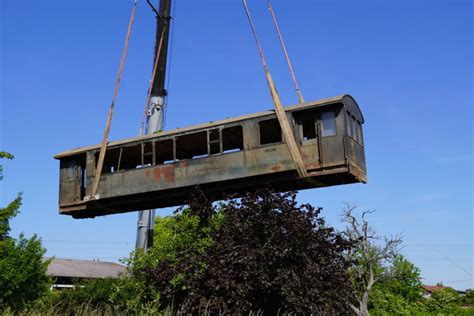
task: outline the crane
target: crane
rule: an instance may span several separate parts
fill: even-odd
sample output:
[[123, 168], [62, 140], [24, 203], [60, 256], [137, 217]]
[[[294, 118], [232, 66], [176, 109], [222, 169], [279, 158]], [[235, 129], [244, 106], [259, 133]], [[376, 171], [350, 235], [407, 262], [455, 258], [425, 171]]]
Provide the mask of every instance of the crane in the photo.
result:
[[[144, 112], [144, 120], [140, 129], [140, 135], [145, 128], [147, 134], [154, 134], [164, 129], [166, 99], [167, 93], [165, 85], [170, 27], [171, 15], [170, 17], [171, 0], [160, 0], [157, 10], [149, 0], [146, 1], [156, 15], [156, 36], [155, 41], [153, 71]], [[155, 209], [138, 211], [136, 247], [146, 250], [152, 246], [153, 242], [153, 231], [154, 227]]]

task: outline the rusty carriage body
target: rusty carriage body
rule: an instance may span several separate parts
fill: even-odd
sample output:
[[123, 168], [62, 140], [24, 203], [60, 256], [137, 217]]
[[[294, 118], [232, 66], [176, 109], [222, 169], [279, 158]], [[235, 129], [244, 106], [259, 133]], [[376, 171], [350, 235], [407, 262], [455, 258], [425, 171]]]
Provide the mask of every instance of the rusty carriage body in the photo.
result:
[[197, 186], [209, 197], [218, 199], [225, 194], [240, 194], [266, 186], [279, 190], [298, 190], [321, 186], [329, 186], [367, 181], [362, 127], [364, 120], [359, 107], [350, 95], [336, 97], [287, 107], [285, 111], [292, 126], [294, 134], [300, 148], [308, 175], [315, 182], [299, 178], [274, 111], [269, 111], [207, 123], [109, 143], [97, 195], [90, 197], [100, 146], [98, 145], [65, 151], [55, 156], [60, 162], [60, 184], [59, 201], [60, 213], [70, 215], [76, 218], [84, 218], [147, 209], [183, 205]]

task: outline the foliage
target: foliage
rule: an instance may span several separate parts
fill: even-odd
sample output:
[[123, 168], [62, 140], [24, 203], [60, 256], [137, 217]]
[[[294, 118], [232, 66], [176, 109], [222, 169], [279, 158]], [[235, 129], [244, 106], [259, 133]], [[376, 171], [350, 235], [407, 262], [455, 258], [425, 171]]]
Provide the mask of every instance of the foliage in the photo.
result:
[[18, 215], [22, 200], [22, 195], [20, 192], [17, 197], [5, 207], [4, 208], [0, 208], [0, 241], [2, 241], [8, 238], [8, 235], [11, 229], [10, 224], [11, 219]]
[[132, 265], [129, 268], [129, 273], [122, 275], [115, 285], [114, 291], [110, 295], [109, 299], [115, 307], [119, 307], [123, 310], [128, 312], [135, 313], [134, 311], [143, 311], [144, 307], [148, 309], [152, 308], [156, 309], [158, 307], [159, 293], [146, 284], [144, 273], [134, 273], [132, 270], [136, 269]]
[[391, 266], [387, 267], [384, 277], [375, 286], [370, 296], [370, 313], [376, 315], [436, 315], [473, 315], [474, 309], [463, 309], [458, 306], [465, 301], [461, 298], [458, 292], [450, 288], [445, 288], [434, 291], [430, 298], [423, 298], [421, 283], [420, 270], [407, 260], [401, 256], [397, 256]]
[[[197, 261], [197, 256], [203, 253], [205, 249], [211, 245], [213, 235], [218, 228], [222, 219], [221, 213], [216, 212], [209, 216], [201, 217], [203, 209], [195, 212], [188, 208], [180, 208], [175, 212], [174, 216], [160, 217], [155, 218], [154, 240], [153, 247], [146, 252], [140, 249], [133, 252], [125, 262], [128, 266], [128, 274], [123, 276], [117, 285], [116, 291], [112, 295], [111, 300], [117, 304], [121, 302], [125, 304], [124, 308], [128, 310], [135, 310], [145, 306], [156, 308], [159, 304], [161, 296], [161, 303], [165, 306], [174, 304], [173, 297], [169, 300], [158, 292], [156, 288], [150, 284], [149, 274], [157, 267], [165, 263], [173, 267], [181, 265], [184, 258], [195, 258], [189, 263], [197, 267], [201, 264]], [[174, 276], [166, 285], [169, 292], [177, 292], [184, 287], [183, 281], [187, 278], [182, 272]]]
[[[223, 217], [222, 212], [218, 210], [221, 206], [212, 206], [200, 192], [189, 201], [189, 207], [177, 209], [174, 217], [158, 218], [155, 222], [154, 247], [137, 262], [148, 287], [160, 293], [160, 303], [164, 306], [179, 304], [187, 294], [187, 282], [205, 269], [207, 264], [200, 258], [213, 243], [213, 237], [220, 227]], [[166, 277], [162, 271], [168, 271]]]
[[433, 291], [430, 299], [427, 299], [425, 304], [428, 311], [432, 312], [436, 312], [455, 313], [458, 311], [458, 307], [461, 300], [458, 292], [451, 288], [444, 288], [438, 289]]
[[[123, 291], [124, 290], [121, 286], [122, 280], [120, 279], [104, 278], [106, 279], [81, 279], [74, 280], [74, 288], [68, 288], [50, 291], [48, 294], [25, 309], [21, 310], [21, 314], [28, 315], [131, 315], [155, 315], [159, 313], [157, 307], [150, 303], [146, 304], [139, 303], [134, 305], [133, 303], [139, 300], [139, 293]], [[7, 315], [8, 309], [2, 312]]]
[[383, 275], [379, 282], [375, 285], [373, 290], [370, 295], [369, 307], [372, 314], [380, 315], [405, 314], [417, 314], [423, 312], [423, 306], [419, 303], [423, 300], [422, 293], [420, 270], [412, 263], [407, 260], [401, 255], [397, 255], [390, 266], [385, 268]]
[[48, 293], [51, 284], [51, 280], [46, 274], [47, 267], [49, 262], [42, 259], [46, 249], [41, 247], [41, 240], [35, 236], [29, 239], [26, 238], [21, 234], [17, 241], [9, 239], [0, 242], [0, 293], [2, 293], [0, 300], [0, 308], [10, 307], [14, 310], [22, 309]]
[[[319, 216], [320, 210], [308, 205], [297, 206], [295, 193], [276, 193], [267, 190], [257, 193], [249, 193], [239, 201], [233, 199], [220, 207], [223, 218], [210, 243], [201, 248], [192, 243], [180, 249], [177, 256], [181, 258], [177, 264], [171, 260], [162, 260], [153, 269], [149, 269], [150, 282], [168, 302], [172, 301], [186, 312], [197, 312], [200, 307], [205, 306], [212, 312], [247, 313], [258, 310], [273, 313], [280, 311], [290, 311], [300, 314], [347, 313], [349, 309], [348, 301], [352, 290], [347, 271], [350, 264], [343, 255], [353, 245], [332, 229], [325, 226], [325, 221]], [[202, 196], [194, 199], [190, 205], [189, 213], [198, 215], [200, 220], [199, 228], [208, 227], [218, 213], [215, 208]], [[186, 276], [180, 279], [182, 287], [169, 287], [170, 283], [180, 275]], [[197, 235], [201, 238], [208, 235], [205, 230]]]
[[373, 289], [370, 295], [370, 315], [415, 315], [420, 314], [424, 311], [423, 307], [419, 303], [407, 301], [403, 296], [397, 295], [386, 288], [377, 284]]
[[[192, 249], [194, 255], [202, 254], [212, 243], [212, 236], [218, 229], [222, 220], [222, 214], [213, 209], [212, 213], [206, 214], [202, 213], [202, 209], [197, 212], [192, 200], [190, 208], [180, 208], [175, 212], [175, 216], [159, 217], [155, 218], [155, 225], [153, 246], [146, 254], [141, 251], [136, 252], [132, 258], [133, 263], [128, 265], [133, 267], [135, 273], [142, 271], [145, 267], [155, 266], [160, 262], [165, 261], [173, 266], [177, 266], [183, 259], [181, 254]], [[205, 212], [211, 212], [208, 208]]]
[[474, 289], [469, 289], [465, 292], [467, 293], [462, 297], [461, 303], [465, 305], [474, 305]]
[[[46, 272], [49, 261], [42, 260], [45, 250], [41, 245], [41, 240], [35, 235], [29, 239], [25, 238], [22, 233], [16, 241], [8, 236], [10, 229], [10, 221], [18, 214], [22, 199], [21, 192], [8, 206], [0, 209], [0, 291], [1, 295], [0, 300], [0, 310], [8, 308], [14, 310], [22, 309], [45, 295], [49, 290], [51, 281]], [[12, 155], [5, 152], [0, 152], [0, 158], [13, 159]], [[2, 170], [0, 167], [0, 180], [2, 176]]]
[[[17, 197], [5, 207], [0, 209], [0, 241], [1, 241], [8, 237], [8, 234], [10, 230], [10, 226], [9, 223], [11, 219], [15, 217], [18, 213], [19, 208], [21, 205], [22, 197], [20, 192]], [[14, 156], [6, 152], [0, 151], [0, 159], [4, 158], [5, 159], [10, 159], [10, 160], [14, 158]], [[0, 180], [4, 179], [3, 178], [3, 168], [0, 164]]]
[[[90, 303], [86, 303], [79, 305], [72, 305], [67, 308], [60, 304], [54, 304], [50, 302], [43, 303], [39, 303], [28, 309], [18, 312], [8, 309], [0, 310], [0, 314], [3, 316], [14, 316], [18, 315], [27, 316], [58, 315], [75, 315], [94, 316], [117, 315], [141, 315], [174, 316], [179, 314], [170, 307], [159, 310], [159, 311], [146, 305], [142, 305], [132, 310], [125, 310], [120, 306], [109, 304], [97, 306]], [[211, 315], [204, 310], [201, 315]]]
[[87, 303], [96, 306], [105, 306], [110, 303], [111, 303], [110, 298], [115, 289], [118, 280], [116, 279], [107, 278], [105, 279], [77, 280], [73, 289], [68, 289], [60, 291], [56, 299], [59, 302], [64, 306], [70, 307], [82, 305]]
[[[2, 151], [0, 151], [0, 159], [7, 159], [11, 160], [15, 158], [14, 157], [12, 154]], [[3, 166], [0, 165], [0, 180], [4, 179], [3, 178]]]
[[420, 269], [401, 255], [397, 255], [393, 261], [384, 280], [381, 282], [393, 293], [404, 298], [408, 302], [414, 303], [421, 300], [423, 292], [421, 280]]

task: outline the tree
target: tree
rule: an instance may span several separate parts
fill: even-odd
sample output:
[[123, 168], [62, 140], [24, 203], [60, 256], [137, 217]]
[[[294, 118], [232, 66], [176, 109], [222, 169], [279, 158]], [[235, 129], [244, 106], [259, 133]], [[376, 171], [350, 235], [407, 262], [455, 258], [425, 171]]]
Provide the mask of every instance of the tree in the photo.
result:
[[42, 260], [45, 250], [41, 245], [41, 240], [35, 236], [29, 239], [25, 238], [22, 233], [17, 240], [9, 239], [0, 242], [0, 293], [2, 293], [0, 300], [0, 309], [8, 307], [14, 310], [21, 310], [38, 299], [47, 294], [51, 285], [51, 280], [46, 274], [47, 267], [49, 262]]
[[[9, 237], [10, 227], [10, 221], [18, 214], [22, 199], [21, 192], [14, 200], [5, 207], [0, 209], [0, 291], [1, 295], [0, 300], [0, 310], [7, 308], [11, 308], [15, 310], [19, 310], [41, 297], [49, 290], [51, 283], [50, 279], [46, 274], [47, 267], [49, 262], [42, 260], [45, 250], [41, 245], [41, 241], [36, 235], [29, 239], [25, 238], [22, 233], [17, 240]], [[0, 158], [13, 159], [12, 155], [5, 152], [0, 152]], [[3, 179], [2, 169], [0, 165], [0, 179]]]
[[390, 291], [396, 295], [403, 297], [407, 302], [414, 303], [419, 302], [422, 298], [423, 291], [422, 286], [420, 271], [416, 266], [401, 255], [397, 255], [389, 268], [387, 274], [382, 282]]
[[378, 315], [418, 315], [423, 314], [423, 309], [417, 305], [419, 304], [413, 304], [407, 301], [401, 296], [395, 294], [388, 289], [382, 285], [376, 284], [372, 290], [370, 295], [369, 306], [369, 310], [371, 314]]
[[[257, 311], [273, 314], [280, 312], [293, 312], [297, 314], [344, 314], [350, 311], [349, 302], [352, 290], [347, 270], [351, 264], [344, 255], [353, 244], [330, 227], [326, 227], [324, 219], [320, 215], [321, 208], [315, 208], [310, 205], [297, 205], [295, 193], [277, 193], [265, 190], [257, 193], [249, 193], [240, 200], [231, 200], [221, 206], [222, 221], [212, 237], [212, 242], [204, 248], [202, 254], [193, 244], [180, 250], [181, 262], [177, 265], [165, 260], [149, 272], [151, 284], [162, 294], [174, 300], [175, 306], [182, 306], [182, 310], [188, 312], [198, 312], [200, 308], [206, 308], [210, 312], [229, 312], [235, 314]], [[217, 213], [215, 205], [200, 197], [190, 204], [190, 212], [199, 216], [205, 228]], [[180, 274], [185, 276], [181, 288], [167, 291], [169, 282]]]
[[374, 287], [370, 294], [369, 301], [369, 310], [376, 315], [381, 315], [385, 314], [390, 315], [419, 314], [423, 312], [423, 307], [420, 303], [423, 301], [422, 292], [420, 270], [410, 262], [402, 256], [398, 254], [394, 259], [390, 266], [385, 267], [382, 278]]
[[395, 259], [398, 253], [398, 249], [402, 241], [401, 236], [398, 235], [391, 238], [384, 237], [384, 239], [377, 236], [372, 228], [370, 227], [366, 217], [371, 211], [364, 211], [358, 220], [354, 214], [355, 207], [346, 205], [343, 214], [343, 222], [347, 223], [347, 227], [345, 233], [348, 239], [356, 241], [355, 247], [348, 253], [348, 258], [356, 263], [351, 267], [350, 272], [355, 291], [354, 296], [357, 305], [351, 304], [352, 310], [358, 315], [365, 316], [369, 315], [368, 305], [371, 291], [376, 283], [384, 277], [385, 265]]
[[[116, 304], [126, 302], [126, 308], [132, 310], [144, 305], [149, 306], [160, 304], [164, 306], [172, 305], [176, 306], [183, 298], [186, 292], [185, 280], [190, 278], [183, 269], [169, 278], [154, 275], [164, 266], [169, 270], [174, 269], [184, 264], [190, 264], [189, 271], [199, 270], [205, 267], [198, 257], [212, 244], [212, 237], [220, 225], [222, 214], [200, 203], [205, 197], [200, 193], [190, 201], [190, 207], [176, 209], [174, 216], [160, 217], [155, 217], [154, 246], [146, 252], [139, 249], [132, 253], [130, 257], [126, 262], [130, 273], [122, 277], [111, 299]], [[162, 281], [158, 284], [156, 283], [158, 279]]]

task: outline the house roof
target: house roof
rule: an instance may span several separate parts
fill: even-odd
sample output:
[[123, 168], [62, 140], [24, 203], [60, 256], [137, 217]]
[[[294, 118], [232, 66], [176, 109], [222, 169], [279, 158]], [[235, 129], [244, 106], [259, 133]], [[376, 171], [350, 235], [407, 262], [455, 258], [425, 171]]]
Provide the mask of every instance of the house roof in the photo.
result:
[[84, 260], [69, 259], [47, 258], [52, 260], [47, 269], [47, 274], [51, 276], [58, 277], [85, 278], [116, 278], [126, 271], [126, 266], [111, 262], [107, 262]]
[[450, 287], [439, 285], [432, 286], [428, 285], [422, 285], [423, 289], [430, 293], [436, 290], [438, 290], [450, 288]]

